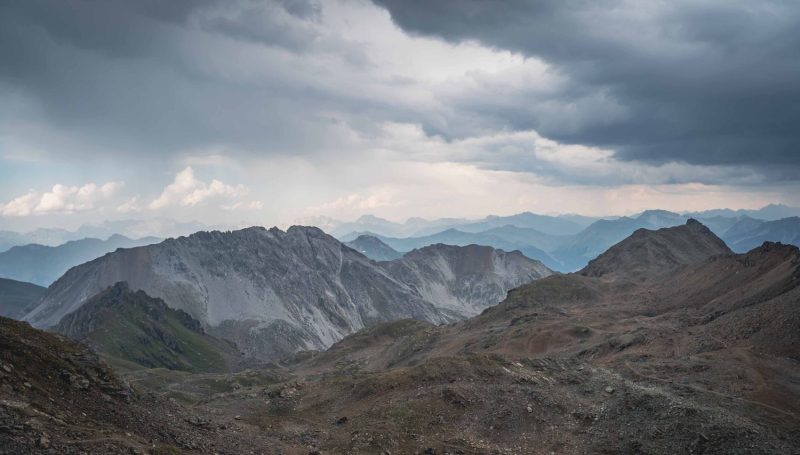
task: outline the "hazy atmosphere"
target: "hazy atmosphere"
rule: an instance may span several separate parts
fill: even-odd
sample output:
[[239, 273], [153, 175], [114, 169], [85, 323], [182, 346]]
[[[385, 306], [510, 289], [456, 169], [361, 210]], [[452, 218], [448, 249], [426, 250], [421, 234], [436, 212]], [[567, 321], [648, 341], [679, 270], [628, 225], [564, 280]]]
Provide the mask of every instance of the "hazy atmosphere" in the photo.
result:
[[652, 207], [682, 212], [716, 208], [753, 209], [770, 204], [800, 205], [800, 33], [800, 9], [793, 1], [603, 2], [370, 1], [58, 1], [2, 1], [0, 18], [0, 228], [24, 231], [42, 227], [70, 227], [107, 220], [168, 218], [212, 225], [271, 225], [312, 224], [324, 216], [347, 221], [369, 213], [399, 222], [409, 217], [479, 217], [524, 212], [627, 216]]

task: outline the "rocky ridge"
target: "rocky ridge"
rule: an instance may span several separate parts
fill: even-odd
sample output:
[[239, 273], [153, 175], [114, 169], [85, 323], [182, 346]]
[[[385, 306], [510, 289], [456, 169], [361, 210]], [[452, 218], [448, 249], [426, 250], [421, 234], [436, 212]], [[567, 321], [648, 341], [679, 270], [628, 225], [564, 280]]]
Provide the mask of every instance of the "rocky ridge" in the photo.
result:
[[[251, 228], [228, 232], [203, 232], [139, 248], [122, 249], [72, 269], [50, 287], [39, 305], [25, 317], [36, 327], [52, 327], [66, 315], [78, 309], [88, 299], [109, 286], [124, 280], [133, 289], [145, 291], [149, 295], [164, 300], [170, 307], [184, 311], [197, 320], [213, 335], [233, 341], [248, 355], [266, 359], [276, 359], [300, 350], [326, 348], [347, 334], [382, 321], [411, 318], [439, 324], [455, 321], [475, 312], [472, 301], [469, 308], [457, 307], [458, 298], [447, 300], [445, 306], [429, 300], [416, 288], [393, 274], [390, 268], [372, 261], [316, 228], [294, 226], [285, 232], [278, 229]], [[514, 278], [506, 283], [509, 287], [490, 295], [497, 300], [484, 302], [483, 306], [496, 303], [526, 273], [514, 270]], [[545, 270], [535, 261], [515, 261], [517, 267]], [[442, 277], [429, 275], [427, 283]], [[500, 268], [491, 273], [504, 273]]]

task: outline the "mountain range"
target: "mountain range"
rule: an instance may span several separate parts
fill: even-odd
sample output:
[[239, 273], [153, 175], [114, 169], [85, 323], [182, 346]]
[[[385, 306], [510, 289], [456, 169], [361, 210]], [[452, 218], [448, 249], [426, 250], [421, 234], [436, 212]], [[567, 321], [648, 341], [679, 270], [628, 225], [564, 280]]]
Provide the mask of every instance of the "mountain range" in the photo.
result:
[[412, 318], [439, 324], [469, 317], [501, 300], [509, 289], [552, 273], [545, 266], [518, 253], [507, 253], [479, 247], [464, 248], [436, 245], [428, 247], [396, 262], [376, 263], [316, 228], [295, 226], [285, 231], [257, 227], [227, 232], [203, 232], [137, 248], [121, 249], [71, 269], [49, 287], [39, 304], [24, 318], [37, 327], [53, 327], [67, 315], [79, 309], [88, 299], [119, 282], [127, 282], [131, 289], [144, 291], [150, 296], [161, 299], [170, 307], [182, 310], [201, 323], [211, 335], [232, 340], [246, 353], [264, 359], [276, 359], [299, 350], [325, 348], [349, 333], [381, 321]]
[[[368, 232], [385, 237], [419, 237], [433, 234], [450, 229], [456, 229], [463, 232], [481, 232], [489, 229], [508, 225], [535, 229], [546, 234], [559, 235], [572, 235], [587, 227], [594, 222], [602, 219], [613, 220], [620, 216], [602, 216], [594, 217], [569, 214], [553, 215], [545, 215], [528, 212], [507, 216], [490, 215], [481, 219], [447, 218], [436, 219], [410, 218], [401, 224], [372, 215], [364, 215], [354, 221], [346, 222], [324, 217], [311, 218], [303, 220], [303, 224], [316, 225], [337, 238], [342, 238], [355, 232]], [[781, 204], [771, 204], [758, 209], [715, 209], [703, 211], [674, 213], [661, 210], [650, 210], [628, 216], [635, 219], [648, 212], [670, 213], [682, 217], [684, 221], [689, 218], [705, 220], [711, 218], [730, 218], [749, 217], [767, 221], [771, 221], [800, 215], [800, 207], [793, 207]]]
[[57, 246], [48, 246], [37, 244], [31, 244], [11, 247], [8, 251], [0, 253], [0, 277], [28, 282], [43, 286], [48, 286], [72, 267], [96, 258], [120, 248], [127, 248], [155, 243], [161, 240], [151, 237], [136, 239], [131, 239], [121, 235], [115, 234], [104, 240], [93, 238], [86, 238], [79, 240], [73, 240]]
[[[464, 245], [471, 243], [497, 247], [508, 251], [518, 249], [528, 256], [542, 261], [550, 268], [564, 272], [578, 270], [597, 255], [638, 228], [656, 229], [681, 224], [691, 217], [699, 220], [728, 242], [741, 242], [741, 246], [730, 244], [735, 251], [743, 252], [765, 240], [796, 242], [790, 232], [798, 224], [796, 220], [784, 222], [787, 226], [765, 226], [763, 232], [753, 232], [751, 241], [732, 234], [727, 236], [725, 231], [738, 222], [755, 223], [776, 221], [800, 216], [800, 208], [772, 204], [757, 210], [737, 210], [723, 209], [694, 212], [678, 213], [661, 210], [650, 210], [628, 217], [589, 217], [577, 215], [544, 215], [527, 212], [509, 216], [491, 215], [481, 219], [466, 219], [446, 218], [429, 220], [420, 218], [411, 218], [400, 224], [371, 215], [365, 215], [353, 222], [345, 222], [319, 217], [307, 220], [309, 225], [316, 225], [346, 243], [363, 234], [382, 239], [399, 253], [436, 243]], [[0, 253], [14, 246], [31, 244], [58, 246], [70, 241], [92, 238], [106, 238], [117, 234], [132, 238], [152, 237], [163, 238], [185, 235], [202, 230], [228, 230], [238, 228], [234, 226], [208, 226], [195, 222], [176, 221], [166, 218], [143, 220], [117, 220], [85, 225], [73, 231], [62, 229], [39, 229], [26, 233], [0, 231]], [[390, 257], [376, 255], [372, 259], [386, 260]], [[612, 222], [604, 227], [591, 225]], [[369, 250], [361, 248], [369, 255]]]
[[0, 253], [14, 246], [33, 244], [48, 246], [58, 246], [67, 242], [91, 238], [105, 239], [115, 235], [120, 235], [132, 238], [142, 238], [146, 237], [165, 238], [191, 234], [198, 231], [215, 229], [220, 230], [230, 229], [236, 226], [215, 226], [203, 224], [195, 221], [178, 221], [168, 218], [153, 218], [147, 219], [108, 220], [101, 223], [82, 225], [74, 230], [59, 228], [41, 228], [27, 232], [19, 232], [8, 230], [0, 230]]
[[[371, 236], [380, 240], [391, 248], [401, 253], [435, 243], [458, 245], [476, 244], [490, 246], [508, 251], [518, 250], [527, 256], [540, 261], [553, 270], [568, 272], [579, 270], [607, 249], [639, 229], [656, 229], [680, 225], [691, 219], [689, 215], [660, 210], [649, 210], [632, 217], [622, 217], [596, 220], [574, 233], [568, 234], [569, 230], [548, 233], [530, 226], [534, 223], [508, 224], [491, 228], [492, 223], [473, 223], [422, 236], [402, 237], [385, 236], [372, 232], [358, 231], [341, 236], [341, 240], [348, 241], [360, 236]], [[800, 244], [800, 218], [794, 217], [768, 221], [749, 217], [746, 211], [712, 211], [698, 214], [697, 219], [723, 239], [735, 252], [744, 252], [766, 241], [780, 241], [792, 244]], [[793, 209], [781, 206], [772, 206], [753, 213], [790, 213]], [[493, 217], [495, 219], [513, 222], [514, 217]], [[488, 229], [476, 232], [468, 232], [461, 229], [480, 229], [476, 226]], [[536, 219], [521, 213], [517, 219]]]
[[[710, 228], [691, 218], [677, 227], [635, 230], [577, 273], [552, 275], [517, 286], [502, 301], [469, 318], [441, 324], [409, 319], [377, 321], [343, 337], [324, 351], [301, 351], [278, 362], [237, 371], [141, 369], [109, 369], [76, 342], [0, 318], [0, 386], [4, 446], [19, 454], [39, 450], [129, 453], [146, 449], [156, 453], [199, 452], [237, 453], [242, 451], [300, 453], [719, 453], [794, 454], [800, 447], [799, 421], [800, 409], [800, 306], [800, 248], [770, 241], [742, 254], [733, 253]], [[228, 233], [206, 233], [115, 253], [98, 260], [110, 274], [110, 258], [137, 250], [126, 259], [166, 257], [177, 272], [170, 277], [184, 282], [194, 273], [215, 286], [211, 271], [240, 284], [250, 251], [262, 258], [292, 250], [314, 267], [356, 270], [352, 262], [380, 267], [388, 275], [435, 275], [423, 269], [440, 264], [436, 273], [449, 270], [457, 289], [471, 289], [471, 297], [490, 287], [474, 285], [492, 273], [472, 274], [492, 263], [496, 271], [526, 259], [519, 253], [498, 252], [486, 247], [433, 247], [409, 252], [396, 261], [374, 262], [341, 243], [333, 253], [325, 245], [338, 245], [328, 236], [312, 228], [291, 228], [286, 232], [256, 228]], [[95, 333], [84, 340], [101, 350], [121, 347], [99, 343], [105, 326], [118, 333], [142, 359], [174, 359], [179, 347], [199, 344], [174, 335], [185, 329], [200, 337], [203, 324], [132, 287], [118, 284], [105, 288], [56, 326], [66, 334]], [[198, 253], [198, 244], [214, 245], [214, 262], [227, 265], [236, 256], [239, 269], [198, 267], [213, 256]], [[306, 278], [305, 287], [326, 279], [294, 263]], [[73, 280], [85, 280], [102, 268], [83, 265]], [[182, 362], [205, 364], [207, 358], [182, 355]], [[268, 234], [287, 247], [271, 246]], [[284, 282], [299, 285], [292, 276], [284, 274]], [[408, 288], [423, 288], [406, 277]]]
[[766, 241], [780, 242], [788, 244], [800, 245], [800, 217], [791, 217], [772, 221], [762, 221], [749, 218], [743, 218], [723, 234], [726, 241], [733, 250], [739, 252], [745, 252], [756, 247]]
[[524, 212], [519, 214], [507, 216], [490, 215], [482, 219], [462, 219], [448, 218], [429, 220], [418, 218], [411, 218], [403, 223], [397, 223], [371, 215], [365, 215], [352, 222], [340, 222], [332, 219], [318, 220], [311, 220], [313, 224], [319, 224], [325, 227], [326, 231], [338, 238], [342, 238], [355, 232], [367, 232], [387, 237], [415, 237], [426, 236], [450, 229], [456, 229], [463, 232], [475, 233], [484, 231], [488, 229], [510, 225], [534, 229], [551, 234], [572, 234], [576, 233], [598, 218], [575, 215], [565, 215], [553, 216]]

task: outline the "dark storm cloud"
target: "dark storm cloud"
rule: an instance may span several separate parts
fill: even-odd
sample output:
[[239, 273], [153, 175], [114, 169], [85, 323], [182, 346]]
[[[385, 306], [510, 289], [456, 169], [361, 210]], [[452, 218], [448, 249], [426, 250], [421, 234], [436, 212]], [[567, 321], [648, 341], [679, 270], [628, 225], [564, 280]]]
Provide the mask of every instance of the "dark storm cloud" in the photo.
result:
[[[154, 47], [160, 34], [159, 25], [184, 23], [191, 12], [210, 4], [211, 0], [178, 0], [165, 2], [154, 0], [137, 1], [133, 2], [118, 0], [103, 1], [97, 0], [75, 0], [51, 1], [32, 0], [3, 2], [2, 8], [4, 25], [8, 28], [35, 27], [44, 32], [54, 40], [86, 49], [101, 51], [112, 57], [126, 57], [140, 55], [145, 51]], [[25, 42], [9, 41], [4, 41], [6, 46], [24, 46]]]
[[[272, 45], [277, 45], [296, 52], [306, 51], [320, 35], [310, 27], [306, 26], [309, 22], [315, 22], [320, 16], [320, 6], [314, 2], [306, 1], [293, 1], [285, 0], [274, 3], [270, 2], [251, 3], [232, 14], [225, 16], [211, 18], [203, 21], [203, 25], [206, 29], [223, 33], [234, 38]], [[286, 15], [300, 20], [287, 20]]]
[[[424, 159], [404, 136], [389, 150], [410, 160], [460, 161], [487, 169], [527, 172], [567, 183], [610, 185], [631, 182], [761, 183], [799, 179], [799, 107], [798, 7], [790, 3], [659, 3], [585, 2], [381, 2], [404, 30], [453, 42], [472, 41], [540, 58], [551, 66], [546, 75], [536, 73], [540, 65], [474, 46], [452, 47], [426, 40], [411, 39], [390, 25], [385, 10], [363, 1], [323, 2], [313, 0], [159, 1], [27, 0], [0, 4], [0, 147], [37, 150], [69, 160], [79, 156], [168, 157], [228, 153], [232, 158], [326, 153], [343, 161], [367, 158], [383, 147], [387, 123], [420, 124], [428, 135], [448, 139], [500, 137], [511, 131], [535, 131], [552, 141], [606, 147], [628, 162], [625, 173], [592, 174], [594, 168], [543, 160], [531, 152], [532, 142], [479, 147], [461, 156], [457, 140], [435, 145]], [[638, 171], [650, 165], [676, 161], [710, 165], [734, 164], [721, 171], [717, 165], [683, 174], [680, 166], [665, 177]]]
[[[35, 124], [47, 132], [25, 139], [53, 154], [88, 153], [163, 154], [204, 147], [229, 146], [269, 153], [307, 153], [325, 144], [338, 125], [328, 113], [354, 102], [334, 90], [316, 87], [289, 71], [290, 56], [276, 57], [274, 61], [258, 62], [265, 57], [257, 52], [268, 48], [285, 49], [292, 53], [313, 52], [310, 45], [317, 37], [307, 24], [318, 19], [318, 3], [300, 0], [271, 2], [152, 1], [26, 0], [24, 2], [0, 2], [0, 95], [25, 99], [29, 105], [22, 111], [8, 105], [0, 107], [0, 118]], [[356, 49], [347, 54], [348, 64], [362, 64]], [[238, 46], [225, 38], [255, 42]], [[21, 130], [5, 131], [0, 134], [20, 136]]]
[[[742, 164], [782, 169], [778, 176], [797, 178], [800, 159], [800, 7], [796, 1], [623, 2], [614, 0], [566, 2], [558, 0], [533, 1], [447, 0], [375, 0], [388, 9], [394, 21], [407, 32], [441, 38], [451, 42], [473, 41], [543, 59], [568, 81], [555, 93], [526, 96], [524, 92], [514, 94], [514, 100], [488, 96], [458, 97], [450, 101], [455, 108], [502, 128], [535, 129], [545, 136], [559, 141], [612, 148], [620, 158], [650, 162], [683, 161], [696, 164]], [[451, 124], [426, 124], [426, 131], [447, 137], [470, 134]]]

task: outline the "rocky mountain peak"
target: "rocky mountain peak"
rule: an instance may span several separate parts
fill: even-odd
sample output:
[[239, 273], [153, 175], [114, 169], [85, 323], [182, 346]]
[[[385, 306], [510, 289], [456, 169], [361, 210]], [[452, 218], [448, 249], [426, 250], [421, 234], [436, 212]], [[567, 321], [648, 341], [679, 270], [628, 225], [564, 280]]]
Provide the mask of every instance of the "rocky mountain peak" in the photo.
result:
[[[119, 250], [71, 269], [50, 287], [38, 306], [24, 317], [37, 327], [51, 327], [89, 302], [98, 293], [112, 299], [114, 293], [126, 295], [124, 286], [115, 283], [128, 282], [130, 289], [143, 291], [175, 310], [182, 310], [197, 321], [210, 334], [233, 341], [248, 354], [264, 359], [280, 358], [298, 350], [325, 348], [353, 331], [384, 321], [409, 318], [440, 324], [464, 318], [500, 301], [509, 289], [550, 274], [550, 269], [517, 253], [507, 253], [487, 247], [436, 247], [419, 253], [419, 257], [395, 266], [393, 261], [376, 263], [315, 227], [293, 226], [285, 230], [254, 227], [240, 230], [201, 232], [143, 247]], [[87, 313], [85, 318], [71, 317], [70, 322], [91, 320]]]
[[314, 226], [309, 226], [293, 225], [287, 229], [286, 233], [290, 235], [311, 237], [322, 238], [332, 238], [327, 234], [319, 228]]
[[770, 258], [781, 261], [793, 261], [800, 264], [800, 248], [794, 245], [786, 244], [779, 242], [764, 241], [761, 246], [757, 247], [742, 255], [746, 262], [752, 262], [756, 261], [763, 262], [766, 258]]
[[403, 255], [373, 235], [362, 234], [352, 241], [344, 243], [348, 246], [375, 261], [385, 261], [397, 259]]
[[684, 225], [654, 230], [638, 229], [632, 235], [613, 246], [588, 264], [579, 273], [586, 276], [594, 276], [621, 277], [636, 280], [644, 280], [661, 275], [679, 266], [702, 262], [711, 257], [732, 254], [727, 245], [705, 226], [694, 219], [689, 219]]

